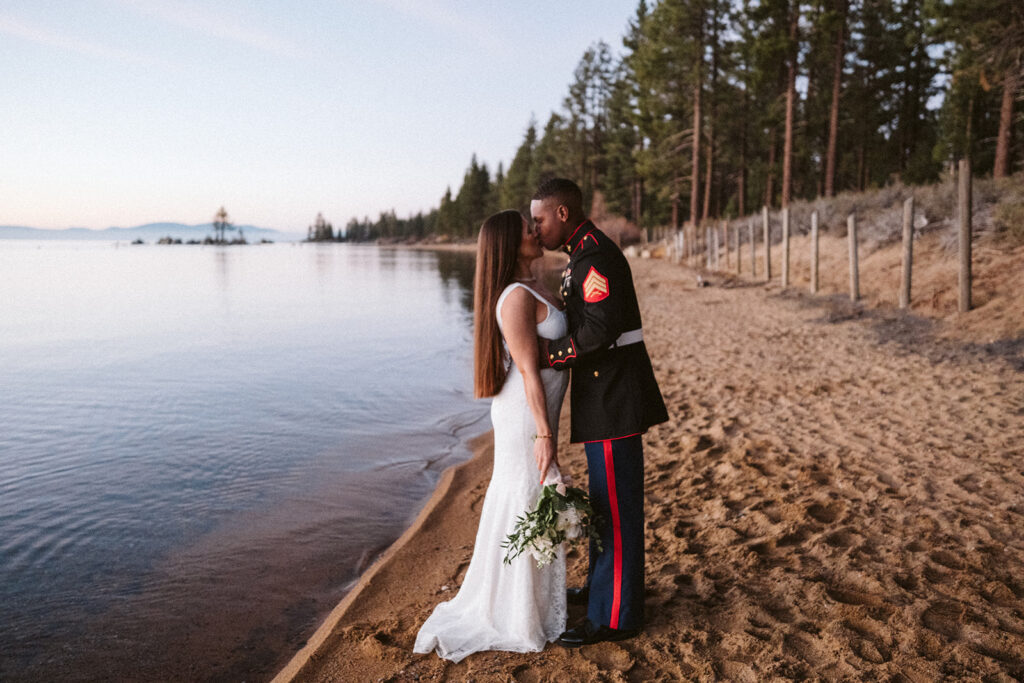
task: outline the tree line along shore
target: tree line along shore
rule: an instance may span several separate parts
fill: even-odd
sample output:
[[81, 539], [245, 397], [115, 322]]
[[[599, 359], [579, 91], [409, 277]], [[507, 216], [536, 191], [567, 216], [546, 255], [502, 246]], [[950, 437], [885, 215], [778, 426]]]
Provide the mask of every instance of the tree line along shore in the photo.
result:
[[[337, 231], [324, 218], [309, 231], [311, 240], [380, 241], [471, 240], [483, 218], [501, 208], [527, 209], [532, 191], [542, 179], [557, 175], [577, 179], [587, 197], [638, 238], [642, 229], [678, 230], [788, 207], [793, 202], [822, 200], [892, 187], [942, 186], [960, 159], [968, 159], [973, 176], [1001, 180], [1024, 168], [1024, 120], [1017, 100], [1024, 78], [1024, 6], [1016, 0], [722, 0], [641, 2], [626, 26], [619, 51], [599, 41], [582, 54], [560, 108], [552, 112], [543, 125], [532, 119], [510, 165], [493, 170], [473, 155], [459, 188], [446, 188], [436, 208], [400, 219], [392, 209], [375, 218], [353, 218]], [[1005, 190], [1007, 206], [994, 226], [1021, 238], [1024, 204], [1018, 183]]]

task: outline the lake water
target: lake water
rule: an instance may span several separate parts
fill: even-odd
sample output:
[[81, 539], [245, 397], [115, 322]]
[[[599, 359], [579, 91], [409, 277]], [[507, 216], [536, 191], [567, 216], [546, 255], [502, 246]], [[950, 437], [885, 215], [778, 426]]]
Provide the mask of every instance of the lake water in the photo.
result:
[[289, 659], [372, 559], [402, 532], [421, 507], [445, 467], [469, 458], [466, 440], [489, 429], [487, 402], [472, 401], [471, 300], [473, 257], [466, 254], [333, 244], [280, 244], [239, 247], [166, 246], [6, 240], [0, 248], [0, 680], [266, 680]]

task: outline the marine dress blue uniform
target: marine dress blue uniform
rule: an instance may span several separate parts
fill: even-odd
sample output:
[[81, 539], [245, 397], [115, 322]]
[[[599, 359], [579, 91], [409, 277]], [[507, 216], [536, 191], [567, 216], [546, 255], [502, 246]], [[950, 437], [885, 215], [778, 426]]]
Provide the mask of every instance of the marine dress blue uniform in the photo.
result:
[[569, 335], [549, 342], [547, 364], [555, 369], [571, 369], [571, 441], [586, 444], [591, 501], [600, 517], [601, 553], [592, 545], [590, 549], [588, 619], [595, 627], [603, 625], [615, 629], [637, 629], [643, 626], [644, 578], [644, 510], [642, 434], [651, 426], [669, 419], [644, 343], [639, 309], [629, 264], [618, 246], [588, 220], [576, 228], [563, 247], [570, 257], [563, 274], [561, 292], [567, 308]]

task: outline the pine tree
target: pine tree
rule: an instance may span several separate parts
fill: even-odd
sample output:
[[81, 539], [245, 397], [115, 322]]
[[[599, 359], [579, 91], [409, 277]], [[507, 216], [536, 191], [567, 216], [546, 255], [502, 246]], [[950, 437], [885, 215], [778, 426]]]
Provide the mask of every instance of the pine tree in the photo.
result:
[[215, 215], [213, 222], [213, 226], [218, 244], [224, 244], [226, 240], [225, 233], [226, 230], [233, 230], [234, 228], [224, 207], [222, 206]]
[[[1017, 0], [934, 0], [929, 7], [937, 22], [937, 35], [951, 44], [947, 64], [953, 78], [944, 113], [944, 151], [956, 156], [967, 154], [975, 158], [975, 169], [990, 167], [997, 178], [1009, 173], [1011, 132], [1013, 124], [1013, 105], [1024, 66], [1024, 4]], [[995, 138], [994, 147], [973, 148], [982, 140], [988, 141]]]
[[536, 122], [531, 118], [522, 142], [518, 148], [499, 191], [499, 205], [504, 208], [515, 208], [528, 216], [530, 199], [535, 191], [535, 187], [531, 185], [531, 175], [533, 164], [534, 150], [537, 144]]
[[[638, 170], [647, 180], [652, 193], [671, 204], [671, 225], [677, 228], [684, 207], [681, 191], [683, 183], [688, 181], [690, 189], [688, 206], [691, 220], [695, 221], [698, 214], [701, 110], [700, 101], [703, 88], [704, 34], [706, 13], [703, 1], [662, 0], [643, 23], [644, 35], [634, 55], [633, 63], [637, 81], [639, 109], [649, 114], [641, 120], [641, 135], [651, 141], [638, 155]], [[686, 159], [685, 151], [690, 151], [688, 164]]]
[[334, 241], [333, 226], [323, 217], [322, 213], [318, 213], [313, 225], [309, 226], [307, 241]]
[[599, 185], [605, 166], [603, 155], [604, 144], [609, 126], [608, 104], [610, 100], [614, 77], [614, 66], [609, 46], [601, 40], [587, 49], [574, 71], [574, 78], [564, 102], [566, 113], [566, 131], [572, 159], [577, 170], [572, 175], [578, 179], [586, 203]]
[[604, 147], [605, 177], [600, 185], [608, 210], [628, 217], [639, 226], [644, 225], [643, 216], [646, 203], [644, 176], [639, 172], [638, 159], [645, 146], [644, 129], [649, 129], [649, 114], [642, 105], [636, 74], [636, 55], [644, 36], [644, 26], [649, 14], [646, 1], [640, 0], [623, 39], [624, 55], [615, 70], [608, 105], [608, 132]]

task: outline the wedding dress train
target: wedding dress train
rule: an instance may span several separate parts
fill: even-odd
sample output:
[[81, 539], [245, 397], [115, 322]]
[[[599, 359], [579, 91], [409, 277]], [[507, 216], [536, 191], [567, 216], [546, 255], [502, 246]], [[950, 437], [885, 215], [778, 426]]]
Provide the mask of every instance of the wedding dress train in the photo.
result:
[[[472, 558], [459, 592], [452, 600], [439, 604], [420, 629], [414, 647], [416, 653], [437, 652], [439, 656], [457, 662], [472, 653], [487, 650], [539, 652], [566, 629], [565, 548], [560, 548], [554, 561], [541, 569], [527, 552], [504, 565], [502, 543], [513, 528], [517, 518], [536, 503], [541, 487], [532, 451], [536, 427], [527, 402], [522, 375], [513, 363], [502, 389], [493, 400], [491, 410], [494, 438], [494, 463], [492, 476], [484, 500]], [[568, 373], [543, 368], [541, 375], [545, 391], [549, 424], [553, 433], [557, 435], [559, 414], [568, 379]], [[548, 315], [537, 327], [538, 336], [551, 339], [566, 335], [567, 325], [565, 315], [533, 290], [520, 283], [513, 283], [504, 290], [497, 303], [499, 326], [501, 307], [509, 293], [517, 287], [523, 287], [548, 306]]]

